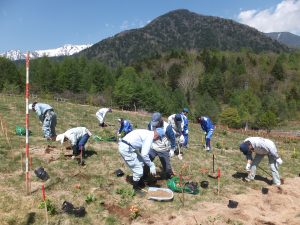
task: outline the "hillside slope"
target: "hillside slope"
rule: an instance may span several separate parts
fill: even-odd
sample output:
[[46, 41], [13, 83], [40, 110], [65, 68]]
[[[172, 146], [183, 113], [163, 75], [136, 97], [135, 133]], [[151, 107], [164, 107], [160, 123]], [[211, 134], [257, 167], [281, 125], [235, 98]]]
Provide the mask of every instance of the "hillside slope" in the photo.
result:
[[186, 49], [184, 50], [194, 49], [199, 50], [204, 48], [235, 51], [239, 51], [242, 48], [249, 48], [256, 52], [268, 51], [277, 52], [286, 51], [289, 49], [284, 45], [267, 37], [262, 33], [251, 27], [237, 23], [231, 20], [210, 16], [204, 16], [183, 9], [172, 11], [155, 19], [149, 24], [143, 28], [139, 29], [128, 30], [118, 34], [113, 37], [103, 40], [89, 48], [79, 53], [79, 55], [84, 55], [90, 58], [95, 58], [103, 60], [110, 64], [116, 64], [119, 62], [129, 64], [143, 58], [175, 49]]
[[[88, 141], [86, 147], [88, 156], [85, 160], [86, 166], [82, 167], [68, 156], [64, 156], [67, 147], [57, 142], [47, 142], [42, 136], [41, 124], [32, 111], [29, 116], [31, 134], [29, 138], [30, 156], [31, 186], [32, 194], [26, 195], [25, 187], [25, 136], [16, 136], [15, 131], [16, 125], [24, 126], [24, 97], [0, 95], [0, 119], [1, 123], [0, 136], [0, 192], [0, 224], [10, 225], [15, 224], [46, 224], [45, 210], [40, 208], [42, 197], [41, 186], [45, 184], [46, 197], [57, 211], [52, 215], [48, 214], [49, 224], [191, 224], [299, 224], [299, 169], [300, 163], [299, 156], [300, 142], [299, 138], [288, 138], [280, 136], [270, 136], [270, 134], [227, 129], [218, 124], [212, 139], [212, 144], [215, 161], [215, 169], [220, 168], [221, 174], [220, 195], [217, 194], [217, 180], [207, 176], [213, 173], [212, 154], [207, 154], [202, 147], [204, 135], [197, 124], [189, 123], [190, 146], [184, 153], [182, 161], [176, 156], [171, 159], [173, 170], [177, 175], [182, 174], [183, 180], [198, 182], [205, 180], [210, 181], [207, 189], [200, 188], [200, 193], [195, 195], [175, 193], [173, 201], [163, 203], [151, 201], [144, 197], [132, 196], [132, 186], [125, 181], [125, 177], [132, 174], [118, 152], [118, 142], [97, 141], [93, 136]], [[117, 118], [122, 117], [130, 120], [134, 125], [134, 129], [145, 128], [151, 117], [151, 113], [120, 111], [115, 109], [107, 115], [106, 123], [110, 125], [104, 128], [99, 128], [95, 113], [98, 107], [54, 101], [47, 99], [38, 99], [39, 102], [45, 102], [53, 106], [58, 116], [57, 133], [61, 133], [72, 127], [85, 126], [95, 135], [102, 137], [110, 137], [118, 128]], [[257, 179], [250, 183], [246, 183], [241, 179], [247, 175], [244, 169], [247, 160], [238, 149], [239, 143], [247, 137], [255, 135], [269, 137], [275, 141], [284, 162], [280, 169], [281, 177], [286, 178], [281, 190], [269, 185], [270, 177], [265, 171], [270, 172], [267, 158], [263, 159], [257, 172]], [[84, 218], [80, 218], [61, 212], [62, 204], [65, 200], [71, 202], [75, 207], [84, 206], [87, 212]], [[41, 166], [48, 172], [50, 179], [44, 182], [36, 177], [32, 170]], [[166, 187], [166, 180], [161, 179], [161, 163], [157, 157], [154, 162], [157, 169], [157, 186]], [[239, 202], [238, 209], [231, 209], [227, 208], [229, 198]], [[132, 218], [130, 209], [133, 205], [139, 209], [139, 215]], [[115, 173], [116, 169], [122, 169], [126, 174], [122, 177], [117, 177]], [[269, 195], [262, 195], [261, 187], [269, 188]]]
[[270, 33], [266, 33], [266, 35], [279, 42], [291, 47], [300, 49], [300, 36], [293, 34], [289, 32], [272, 32]]

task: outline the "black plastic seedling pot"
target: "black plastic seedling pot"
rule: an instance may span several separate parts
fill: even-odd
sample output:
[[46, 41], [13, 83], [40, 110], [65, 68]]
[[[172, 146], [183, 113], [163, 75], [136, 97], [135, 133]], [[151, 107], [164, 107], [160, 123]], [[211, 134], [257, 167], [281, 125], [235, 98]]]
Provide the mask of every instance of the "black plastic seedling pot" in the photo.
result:
[[238, 204], [238, 202], [233, 200], [229, 200], [229, 202], [227, 206], [230, 208], [237, 208]]
[[261, 189], [263, 195], [264, 194], [268, 194], [269, 189], [267, 188], [262, 187], [264, 188]]
[[202, 181], [200, 184], [201, 187], [204, 188], [208, 188], [209, 182], [207, 181]]

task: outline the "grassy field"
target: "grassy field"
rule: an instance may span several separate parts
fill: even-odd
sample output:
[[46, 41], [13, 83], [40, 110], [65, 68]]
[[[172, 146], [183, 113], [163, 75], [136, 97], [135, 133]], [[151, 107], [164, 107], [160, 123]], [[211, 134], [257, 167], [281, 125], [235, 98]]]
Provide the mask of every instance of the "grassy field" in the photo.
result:
[[[76, 160], [72, 160], [63, 155], [64, 149], [60, 144], [44, 140], [39, 121], [34, 112], [30, 112], [30, 130], [32, 134], [29, 139], [32, 159], [31, 182], [32, 193], [27, 195], [25, 189], [25, 137], [20, 137], [15, 134], [16, 125], [25, 127], [25, 102], [24, 97], [0, 95], [0, 117], [1, 121], [0, 134], [0, 174], [0, 224], [45, 224], [45, 210], [39, 208], [42, 200], [41, 182], [32, 172], [36, 167], [43, 166], [50, 176], [50, 180], [45, 183], [46, 189], [46, 197], [50, 200], [53, 207], [53, 215], [49, 215], [49, 224], [128, 224], [153, 216], [158, 216], [162, 213], [169, 213], [181, 210], [193, 210], [196, 203], [201, 202], [223, 202], [229, 195], [246, 193], [245, 185], [253, 189], [260, 189], [262, 185], [267, 185], [262, 181], [245, 184], [240, 177], [245, 173], [244, 169], [246, 162], [238, 147], [240, 142], [249, 136], [263, 136], [268, 137], [266, 133], [248, 132], [226, 129], [218, 125], [212, 139], [213, 153], [215, 157], [215, 168], [221, 168], [221, 184], [220, 195], [217, 195], [217, 180], [209, 178], [208, 174], [212, 172], [212, 155], [205, 152], [202, 146], [204, 137], [198, 124], [189, 123], [190, 147], [184, 152], [183, 161], [176, 157], [172, 158], [172, 165], [176, 174], [182, 173], [185, 180], [199, 183], [204, 180], [209, 180], [209, 189], [200, 189], [199, 195], [182, 194], [176, 193], [173, 202], [155, 202], [132, 195], [131, 186], [125, 181], [125, 177], [116, 177], [114, 170], [121, 168], [127, 176], [131, 174], [118, 153], [118, 146], [116, 142], [98, 142], [91, 137], [86, 146], [90, 156], [85, 161], [87, 166], [83, 167], [78, 165]], [[91, 106], [37, 99], [40, 102], [46, 102], [53, 106], [58, 116], [57, 134], [61, 133], [72, 127], [85, 126], [95, 135], [102, 137], [112, 137], [119, 126], [117, 120], [120, 116], [133, 122], [135, 128], [145, 128], [151, 117], [151, 113], [139, 112], [126, 112], [113, 109], [113, 113], [107, 113], [106, 122], [111, 126], [100, 128], [95, 114], [98, 108]], [[284, 178], [298, 176], [300, 165], [300, 139], [289, 137], [272, 135], [271, 139], [276, 143], [284, 163], [279, 171]], [[87, 213], [86, 217], [78, 218], [62, 213], [61, 207], [64, 200], [71, 202], [76, 206], [85, 206]], [[258, 177], [271, 179], [264, 171], [271, 173], [265, 158], [260, 165], [263, 170], [257, 169]], [[58, 156], [54, 159], [50, 159], [44, 154], [39, 154], [35, 152], [44, 152], [48, 145], [59, 152]], [[133, 206], [138, 209], [138, 213], [132, 213], [129, 209]], [[166, 181], [158, 181], [162, 187], [166, 187]], [[160, 163], [156, 158], [155, 163], [160, 172]], [[231, 221], [230, 224], [241, 224], [237, 221]], [[294, 122], [293, 129], [300, 130]]]

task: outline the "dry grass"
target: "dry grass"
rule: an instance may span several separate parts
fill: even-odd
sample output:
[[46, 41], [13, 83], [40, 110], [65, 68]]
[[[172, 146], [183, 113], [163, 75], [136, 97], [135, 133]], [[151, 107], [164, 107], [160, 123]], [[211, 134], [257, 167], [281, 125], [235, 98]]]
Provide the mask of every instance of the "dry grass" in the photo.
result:
[[[140, 210], [141, 218], [149, 218], [154, 215], [158, 216], [163, 212], [172, 214], [179, 210], [192, 210], [195, 203], [207, 201], [214, 202], [221, 202], [228, 196], [245, 192], [245, 184], [240, 178], [244, 171], [245, 161], [242, 155], [238, 150], [238, 144], [250, 134], [217, 128], [212, 140], [215, 157], [215, 170], [220, 167], [221, 173], [221, 191], [218, 197], [217, 192], [217, 180], [208, 177], [212, 172], [212, 154], [207, 154], [202, 147], [202, 132], [197, 124], [190, 124], [190, 148], [184, 154], [182, 162], [176, 156], [172, 160], [172, 165], [176, 174], [181, 172], [186, 180], [198, 182], [205, 180], [209, 180], [209, 189], [200, 189], [200, 194], [196, 195], [184, 194], [184, 207], [181, 194], [175, 194], [174, 201], [166, 203], [153, 202], [148, 200], [130, 195], [131, 186], [127, 184], [124, 177], [119, 178], [115, 176], [114, 171], [119, 168], [125, 171], [125, 175], [132, 175], [118, 154], [117, 143], [111, 142], [97, 142], [91, 137], [86, 147], [91, 154], [86, 160], [86, 167], [79, 166], [76, 161], [66, 158], [63, 154], [64, 148], [57, 143], [48, 143], [42, 137], [41, 125], [33, 112], [30, 113], [30, 129], [33, 133], [30, 137], [30, 145], [32, 160], [32, 170], [37, 167], [43, 166], [50, 176], [50, 180], [46, 182], [46, 196], [55, 206], [58, 212], [54, 215], [49, 216], [49, 224], [127, 224], [131, 223], [129, 208], [134, 205]], [[0, 224], [45, 224], [44, 210], [38, 208], [41, 201], [41, 189], [42, 182], [32, 174], [32, 189], [36, 191], [27, 197], [25, 190], [24, 158], [25, 146], [25, 137], [15, 136], [15, 125], [25, 126], [25, 102], [23, 97], [6, 96], [0, 95], [0, 116], [2, 123], [0, 130], [0, 193]], [[57, 133], [61, 133], [72, 127], [85, 126], [90, 129], [93, 134], [103, 137], [113, 136], [119, 125], [116, 119], [123, 117], [133, 122], [135, 128], [146, 128], [151, 115], [144, 113], [123, 112], [113, 109], [113, 113], [107, 113], [106, 122], [111, 125], [103, 129], [99, 127], [95, 114], [98, 108], [90, 106], [80, 105], [50, 101], [38, 100], [42, 102], [46, 102], [53, 106], [58, 117]], [[291, 177], [298, 176], [300, 165], [300, 140], [281, 137], [273, 139], [278, 147], [284, 162], [281, 171], [282, 177]], [[61, 213], [61, 206], [64, 200], [70, 201], [76, 206], [86, 206], [87, 215], [83, 218], [77, 218]], [[46, 154], [36, 154], [37, 150], [43, 153], [49, 144], [53, 145], [57, 152], [55, 160], [47, 160]], [[254, 189], [259, 189], [265, 181], [258, 181], [248, 185]], [[90, 193], [97, 199], [89, 204], [84, 201]], [[261, 167], [269, 171], [267, 160], [262, 160]], [[263, 178], [269, 176], [258, 170], [258, 175]], [[155, 164], [160, 168], [160, 162], [156, 159]], [[166, 188], [166, 182], [162, 181], [161, 184]]]

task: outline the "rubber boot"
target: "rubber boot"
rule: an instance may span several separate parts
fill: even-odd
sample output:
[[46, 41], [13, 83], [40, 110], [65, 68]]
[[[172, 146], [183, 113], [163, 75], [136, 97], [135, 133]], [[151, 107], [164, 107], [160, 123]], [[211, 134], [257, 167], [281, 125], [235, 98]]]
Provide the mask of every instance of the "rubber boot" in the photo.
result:
[[141, 190], [141, 188], [139, 184], [139, 181], [133, 181], [133, 189], [135, 193], [135, 195], [139, 197], [143, 197], [145, 196], [145, 192]]

